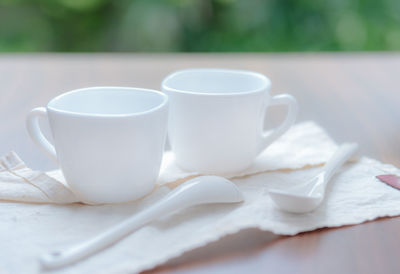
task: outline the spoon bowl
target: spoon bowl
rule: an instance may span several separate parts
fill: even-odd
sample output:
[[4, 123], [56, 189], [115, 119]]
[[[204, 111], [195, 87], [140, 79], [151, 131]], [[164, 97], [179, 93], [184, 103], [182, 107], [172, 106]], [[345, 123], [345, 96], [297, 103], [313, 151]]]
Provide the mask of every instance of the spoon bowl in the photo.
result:
[[327, 184], [333, 175], [354, 153], [358, 149], [358, 144], [348, 143], [346, 144], [342, 144], [325, 165], [321, 173], [304, 183], [286, 190], [274, 189], [270, 189], [269, 192], [271, 198], [278, 207], [283, 210], [294, 213], [306, 213], [315, 210], [320, 205], [324, 198]]
[[278, 190], [270, 190], [269, 193], [273, 201], [277, 204], [279, 208], [285, 211], [295, 213], [306, 213], [311, 211], [318, 207], [323, 200], [323, 196], [316, 194], [312, 196], [305, 196], [301, 194], [289, 193], [284, 191]]

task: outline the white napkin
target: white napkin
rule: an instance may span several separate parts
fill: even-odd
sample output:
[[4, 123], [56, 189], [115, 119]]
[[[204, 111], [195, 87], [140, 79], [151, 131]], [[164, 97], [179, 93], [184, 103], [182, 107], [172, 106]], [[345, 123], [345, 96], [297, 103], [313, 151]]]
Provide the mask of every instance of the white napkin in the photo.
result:
[[[335, 148], [334, 144], [322, 129], [313, 123], [303, 123], [295, 127], [270, 148], [277, 158], [270, 158], [264, 153], [266, 166], [255, 164], [251, 169], [256, 175], [233, 179], [246, 197], [243, 204], [198, 206], [180, 211], [155, 221], [132, 234], [113, 246], [88, 259], [68, 267], [57, 270], [56, 273], [132, 273], [151, 268], [192, 249], [203, 246], [224, 236], [248, 228], [256, 228], [278, 234], [290, 235], [319, 228], [355, 224], [380, 217], [400, 215], [400, 191], [378, 181], [374, 176], [386, 173], [400, 175], [400, 170], [392, 166], [383, 164], [371, 159], [363, 158], [356, 163], [346, 165], [330, 184], [326, 200], [315, 212], [299, 215], [281, 212], [275, 207], [267, 194], [267, 188], [278, 187], [284, 188], [302, 182], [317, 173], [320, 167], [301, 168], [309, 165], [316, 166], [326, 160]], [[40, 269], [37, 259], [40, 254], [51, 250], [64, 248], [80, 242], [108, 228], [165, 196], [175, 184], [172, 180], [195, 175], [180, 171], [170, 162], [164, 166], [160, 182], [167, 185], [156, 188], [151, 195], [134, 203], [127, 204], [92, 206], [80, 204], [61, 205], [51, 204], [36, 204], [0, 202], [0, 240], [2, 244], [0, 251], [0, 264], [3, 270], [12, 273], [37, 273]], [[2, 158], [2, 181], [5, 177], [3, 173], [8, 173], [21, 178], [21, 172], [17, 173], [11, 167], [15, 159], [12, 154], [8, 159]], [[57, 198], [51, 189], [47, 189], [41, 196], [42, 202], [56, 202]], [[60, 176], [59, 171], [42, 175], [50, 178]], [[21, 162], [15, 165], [21, 170], [25, 168]], [[271, 169], [279, 171], [258, 173], [267, 169]], [[11, 199], [19, 195], [1, 196]], [[34, 188], [41, 188], [40, 184], [34, 184]], [[29, 193], [25, 191], [19, 192], [32, 195], [33, 190]], [[31, 183], [22, 176], [27, 185]], [[16, 179], [17, 184], [25, 184]], [[173, 174], [172, 167], [178, 171]], [[298, 168], [291, 171], [286, 168]]]

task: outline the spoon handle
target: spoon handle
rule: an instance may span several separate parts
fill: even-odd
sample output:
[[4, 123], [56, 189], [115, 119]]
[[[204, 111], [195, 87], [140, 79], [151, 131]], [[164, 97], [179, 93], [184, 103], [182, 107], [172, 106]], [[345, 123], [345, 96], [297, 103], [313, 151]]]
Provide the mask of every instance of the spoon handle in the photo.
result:
[[329, 181], [329, 180], [338, 169], [340, 167], [352, 156], [357, 149], [358, 148], [358, 144], [354, 143], [345, 143], [341, 145], [340, 146], [333, 155], [328, 161], [324, 167], [325, 178], [325, 182]]
[[[169, 213], [179, 208], [179, 199], [171, 199], [171, 195], [167, 195], [165, 198], [151, 207], [129, 218], [117, 225], [94, 237], [88, 240], [64, 250], [51, 252], [41, 257], [41, 264], [47, 268], [55, 268], [70, 264], [80, 260], [93, 254], [113, 244], [134, 231], [144, 226], [152, 220]], [[181, 208], [186, 205], [181, 204]], [[172, 195], [174, 196], [181, 196], [179, 195]]]
[[63, 266], [71, 264], [102, 250], [111, 245], [155, 219], [162, 216], [172, 213], [174, 211], [191, 206], [197, 203], [201, 203], [204, 199], [197, 193], [199, 182], [193, 179], [186, 182], [171, 192], [157, 203], [139, 213], [134, 215], [117, 225], [90, 239], [81, 243], [61, 251], [56, 251], [48, 253], [41, 257], [40, 259], [42, 266], [49, 269]]

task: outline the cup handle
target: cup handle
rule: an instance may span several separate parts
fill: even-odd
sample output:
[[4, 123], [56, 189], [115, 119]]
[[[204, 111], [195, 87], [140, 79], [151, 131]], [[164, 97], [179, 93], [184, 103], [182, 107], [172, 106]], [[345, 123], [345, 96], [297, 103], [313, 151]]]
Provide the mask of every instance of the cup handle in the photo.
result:
[[43, 134], [40, 128], [39, 123], [39, 117], [48, 118], [46, 108], [42, 107], [40, 107], [32, 110], [31, 110], [26, 119], [26, 124], [27, 130], [30, 136], [36, 144], [46, 152], [53, 160], [57, 162], [57, 158], [55, 149], [53, 145], [49, 142]]
[[[268, 146], [282, 135], [293, 125], [296, 120], [297, 115], [298, 111], [298, 105], [296, 99], [292, 96], [288, 94], [282, 94], [273, 96], [270, 102], [269, 106], [280, 105], [288, 105], [288, 110], [287, 115], [285, 119], [281, 125], [274, 130], [268, 132], [262, 131], [262, 140], [261, 145], [259, 151], [260, 153]], [[266, 107], [265, 113], [267, 109]]]

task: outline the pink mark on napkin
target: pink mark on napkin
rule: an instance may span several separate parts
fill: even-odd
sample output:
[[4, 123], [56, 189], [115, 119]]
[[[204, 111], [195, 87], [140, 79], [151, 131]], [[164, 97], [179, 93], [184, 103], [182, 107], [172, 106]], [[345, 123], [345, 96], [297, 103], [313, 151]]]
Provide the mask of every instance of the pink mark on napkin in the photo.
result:
[[395, 175], [390, 174], [386, 174], [384, 175], [380, 175], [375, 177], [377, 178], [381, 181], [395, 188], [400, 190], [400, 177]]

